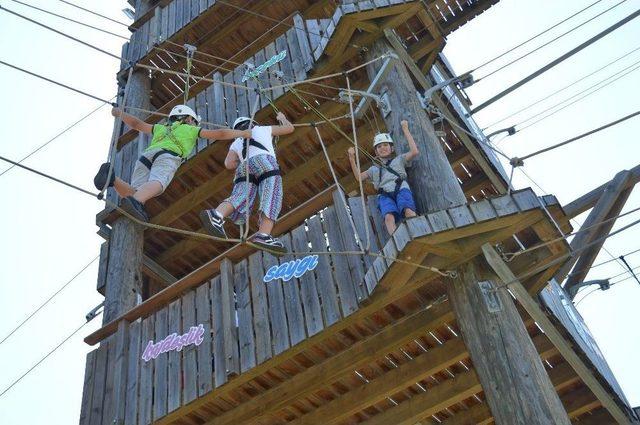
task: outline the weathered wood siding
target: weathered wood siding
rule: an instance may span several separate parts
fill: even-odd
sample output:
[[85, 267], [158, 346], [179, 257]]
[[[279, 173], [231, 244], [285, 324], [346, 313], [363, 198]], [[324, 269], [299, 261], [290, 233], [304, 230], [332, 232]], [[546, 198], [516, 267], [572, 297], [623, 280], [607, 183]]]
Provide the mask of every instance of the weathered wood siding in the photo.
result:
[[[239, 374], [248, 370], [316, 334], [354, 312], [369, 295], [364, 282], [364, 274], [371, 260], [359, 255], [347, 256], [330, 254], [347, 249], [357, 249], [356, 238], [350, 223], [355, 218], [358, 233], [363, 232], [365, 224], [371, 228], [371, 248], [377, 250], [383, 240], [374, 231], [377, 212], [368, 210], [363, 214], [359, 198], [348, 199], [351, 210], [346, 209], [341, 200], [338, 206], [326, 208], [282, 238], [296, 256], [288, 255], [280, 258], [258, 251], [235, 265], [226, 259], [221, 266], [221, 273], [148, 317], [122, 326], [119, 332], [126, 332], [124, 339], [128, 345], [125, 356], [118, 355], [118, 334], [102, 342], [100, 348], [88, 353], [80, 424], [112, 423], [113, 418], [124, 418], [124, 424], [149, 424], [218, 387]], [[158, 343], [173, 333], [186, 334], [192, 326], [204, 326], [203, 342], [198, 346], [190, 345], [179, 351], [170, 351], [148, 361], [141, 358], [149, 342]], [[293, 267], [306, 253], [326, 252], [330, 255], [320, 255], [315, 269], [288, 280], [276, 279], [265, 283], [263, 279], [271, 267]], [[116, 403], [114, 395], [124, 393], [123, 402]], [[115, 379], [119, 370], [121, 378]], [[364, 233], [358, 236], [364, 240]]]

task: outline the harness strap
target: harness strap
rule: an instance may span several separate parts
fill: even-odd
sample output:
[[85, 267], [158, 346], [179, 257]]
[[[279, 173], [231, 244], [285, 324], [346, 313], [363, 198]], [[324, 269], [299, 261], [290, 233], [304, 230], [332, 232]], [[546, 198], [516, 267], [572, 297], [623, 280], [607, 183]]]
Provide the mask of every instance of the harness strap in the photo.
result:
[[244, 141], [242, 152], [242, 156], [243, 160], [247, 158], [247, 153], [249, 145], [257, 148], [268, 152], [268, 149], [262, 144], [252, 138], [248, 139], [245, 138]]
[[162, 149], [154, 154], [151, 160], [150, 160], [146, 157], [144, 155], [139, 158], [139, 161], [150, 170], [153, 164], [157, 158], [161, 155], [166, 154], [171, 154], [169, 155], [180, 157], [180, 155], [172, 151], [166, 150], [167, 149]]
[[[265, 179], [277, 176], [281, 176], [281, 169], [275, 169], [263, 173], [259, 176], [249, 175], [249, 182], [257, 186]], [[234, 184], [246, 182], [246, 177], [239, 177], [234, 180]]]
[[[401, 175], [389, 166], [392, 160], [389, 160], [384, 163], [384, 169], [383, 171], [383, 167], [378, 166], [379, 173], [378, 174], [378, 194], [381, 195], [390, 197], [395, 200], [399, 191], [404, 180]], [[393, 192], [388, 192], [379, 187], [382, 179], [382, 174], [385, 169], [387, 171], [396, 176], [395, 183], [395, 187]]]

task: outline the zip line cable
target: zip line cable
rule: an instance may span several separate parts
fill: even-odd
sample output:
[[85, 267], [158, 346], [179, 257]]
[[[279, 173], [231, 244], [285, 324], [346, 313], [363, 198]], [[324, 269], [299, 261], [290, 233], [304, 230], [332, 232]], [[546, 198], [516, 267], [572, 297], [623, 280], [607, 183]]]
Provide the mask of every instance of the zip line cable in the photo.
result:
[[[96, 108], [73, 123], [68, 126], [58, 133], [53, 137], [25, 156], [17, 162], [20, 164], [29, 158], [55, 140], [72, 129], [83, 121], [91, 116], [107, 104], [103, 103]], [[15, 167], [15, 165], [11, 165], [5, 170], [0, 173], [0, 177]], [[114, 97], [112, 100], [116, 99]]]
[[479, 82], [501, 71], [525, 58], [534, 53], [554, 42], [578, 29], [608, 12], [619, 6], [627, 0], [621, 0], [621, 1], [612, 6], [605, 10], [574, 27], [547, 42], [524, 54], [516, 58], [502, 66], [475, 80], [475, 83]]
[[51, 31], [70, 39], [102, 53], [118, 60], [123, 60], [120, 56], [114, 54], [92, 44], [81, 40], [80, 39], [53, 28], [49, 26], [27, 17], [11, 10], [1, 5], [0, 6], [0, 10], [4, 11], [28, 21]]
[[500, 123], [505, 121], [510, 118], [548, 99], [573, 86], [579, 83], [614, 64], [623, 59], [627, 57], [636, 51], [640, 50], [640, 46], [639, 46], [614, 60], [584, 76], [563, 87], [540, 99], [514, 112], [513, 112], [506, 116], [482, 128], [483, 131]]
[[524, 160], [525, 160], [538, 155], [558, 148], [582, 139], [588, 136], [596, 133], [621, 123], [637, 116], [640, 115], [640, 109], [630, 114], [594, 129], [564, 141], [539, 150], [521, 157], [515, 157], [510, 160], [520, 166]]
[[94, 29], [101, 32], [129, 41], [129, 38], [107, 30], [79, 21], [73, 19], [38, 7], [18, 0], [9, 0], [22, 5], [42, 12], [51, 15], [89, 28]]
[[639, 16], [640, 16], [640, 8], [634, 12], [581, 44], [540, 68], [528, 76], [510, 86], [470, 111], [471, 116], [472, 115], [478, 112], [532, 80], [551, 69], [562, 62], [624, 25]]
[[[583, 95], [570, 102], [532, 122], [516, 130], [516, 132], [520, 132], [554, 115], [571, 106], [619, 80], [640, 68], [640, 61], [639, 61], [631, 65], [632, 69], [626, 69], [618, 72], [623, 72], [622, 74], [615, 76], [611, 76], [580, 92], [546, 109], [515, 125], [518, 126], [539, 116], [544, 113], [548, 112], [552, 109], [557, 107], [570, 100], [571, 100], [577, 96]], [[604, 84], [596, 88], [595, 86], [604, 82]], [[585, 94], [583, 94], [589, 90], [593, 90]]]
[[[0, 398], [5, 394], [13, 387], [17, 384], [25, 377], [35, 369], [50, 356], [55, 352], [63, 345], [74, 336], [88, 324], [93, 318], [85, 322], [64, 339], [43, 357], [24, 373], [20, 377], [15, 380], [6, 388], [0, 394]], [[94, 318], [103, 312], [100, 311]]]
[[85, 8], [78, 5], [65, 0], [57, 0], [59, 1], [66, 4], [94, 15], [110, 21], [117, 24], [121, 25], [129, 29], [129, 25], [120, 21], [111, 18], [91, 10]]
[[101, 102], [105, 104], [109, 104], [115, 106], [111, 101], [105, 99], [91, 94], [81, 90], [48, 78], [36, 73], [27, 70], [0, 60], [0, 64], [7, 66], [14, 69], [38, 78], [46, 81], [53, 84], [67, 89], [74, 92]]
[[495, 57], [486, 61], [472, 69], [469, 73], [474, 72], [499, 59], [511, 52], [541, 36], [565, 22], [569, 20], [594, 6], [603, 0], [597, 0], [584, 8], [567, 17], [553, 25], [515, 46], [507, 50]]
[[55, 292], [38, 307], [34, 310], [21, 322], [15, 327], [0, 341], [0, 346], [8, 339], [35, 315], [51, 301], [67, 287], [71, 283], [87, 269], [99, 258], [99, 255], [95, 257], [88, 263], [69, 280], [64, 284]]

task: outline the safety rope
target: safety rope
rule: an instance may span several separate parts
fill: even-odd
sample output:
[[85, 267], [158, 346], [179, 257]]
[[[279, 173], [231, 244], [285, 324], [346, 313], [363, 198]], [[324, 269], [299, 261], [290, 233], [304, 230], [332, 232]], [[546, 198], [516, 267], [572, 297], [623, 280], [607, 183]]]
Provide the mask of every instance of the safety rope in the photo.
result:
[[[116, 121], [111, 141], [107, 158], [109, 164], [109, 168], [104, 186], [97, 195], [97, 199], [102, 199], [109, 185], [110, 180], [113, 174], [113, 170], [117, 150], [116, 147], [119, 139], [122, 123], [122, 115], [125, 113], [123, 108], [116, 118]], [[123, 107], [126, 106], [126, 102], [129, 92], [127, 89], [126, 84], [131, 81], [133, 70], [133, 66], [129, 70], [127, 82], [123, 88], [124, 91], [122, 103]]]
[[365, 252], [369, 252], [371, 245], [371, 238], [367, 221], [368, 221], [368, 207], [365, 201], [365, 194], [362, 179], [359, 178], [361, 171], [359, 150], [353, 105], [353, 94], [351, 90], [350, 81], [348, 74], [345, 74], [347, 88], [347, 92], [349, 99], [349, 107], [351, 119], [353, 138], [355, 149], [356, 164], [358, 176], [358, 181], [360, 192], [361, 203], [363, 218], [363, 222], [365, 229], [366, 245]]
[[[318, 128], [314, 127], [317, 137], [318, 141], [322, 148], [326, 161], [328, 165], [334, 181], [334, 183], [338, 189], [339, 198], [343, 204], [345, 211], [349, 211], [350, 209], [346, 200], [345, 194], [343, 189], [340, 184], [336, 174], [324, 142], [320, 132]], [[364, 254], [365, 250], [362, 245], [361, 239], [352, 216], [349, 213], [349, 222], [356, 240], [356, 243], [360, 249], [362, 254]]]
[[186, 71], [185, 86], [183, 100], [183, 104], [186, 105], [189, 98], [190, 83], [191, 77], [191, 72], [193, 60], [194, 52], [198, 49], [194, 46], [189, 44], [184, 44], [184, 48], [186, 52], [186, 56], [187, 64]]

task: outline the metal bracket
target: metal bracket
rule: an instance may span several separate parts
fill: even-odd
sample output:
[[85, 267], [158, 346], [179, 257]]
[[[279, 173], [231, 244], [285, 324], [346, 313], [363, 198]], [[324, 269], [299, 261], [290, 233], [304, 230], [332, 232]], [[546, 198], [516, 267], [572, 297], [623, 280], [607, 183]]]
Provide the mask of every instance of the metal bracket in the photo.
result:
[[197, 50], [197, 48], [196, 46], [185, 43], [183, 46], [186, 52], [188, 58], [193, 58], [194, 54]]
[[489, 312], [494, 313], [504, 310], [503, 309], [500, 299], [498, 297], [497, 292], [494, 288], [494, 285], [492, 281], [479, 281], [478, 283], [486, 305]]
[[[355, 118], [361, 118], [368, 107], [373, 99], [385, 117], [392, 111], [386, 91], [379, 92], [379, 89], [388, 74], [392, 68], [393, 61], [398, 59], [395, 54], [389, 53], [366, 91], [361, 91], [351, 90], [351, 96], [361, 96], [361, 99], [354, 111]], [[342, 101], [346, 102], [350, 101], [348, 92], [341, 91], [338, 96]]]
[[98, 310], [99, 312], [100, 308], [103, 308], [105, 303], [103, 301], [95, 307], [89, 312], [86, 314], [85, 318], [87, 322], [89, 322], [95, 318], [98, 314]]

